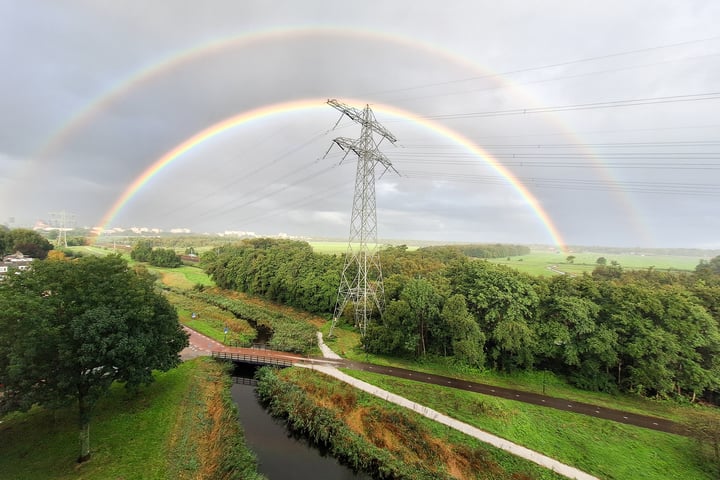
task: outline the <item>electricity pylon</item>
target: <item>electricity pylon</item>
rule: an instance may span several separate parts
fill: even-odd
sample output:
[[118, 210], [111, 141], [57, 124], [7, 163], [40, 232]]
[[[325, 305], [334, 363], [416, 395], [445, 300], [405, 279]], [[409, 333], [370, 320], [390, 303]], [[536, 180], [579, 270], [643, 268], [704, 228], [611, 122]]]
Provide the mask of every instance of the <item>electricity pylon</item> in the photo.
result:
[[[361, 335], [365, 337], [368, 321], [374, 308], [382, 312], [384, 301], [384, 291], [377, 239], [376, 199], [375, 194], [375, 167], [379, 164], [384, 167], [383, 175], [390, 169], [397, 173], [391, 162], [378, 149], [379, 144], [386, 139], [394, 144], [398, 140], [376, 120], [368, 104], [362, 111], [334, 100], [328, 100], [328, 104], [341, 112], [341, 120], [345, 115], [362, 126], [360, 138], [356, 139], [341, 137], [335, 138], [332, 145], [337, 145], [346, 152], [344, 158], [352, 151], [358, 158], [349, 239], [344, 266], [342, 271], [330, 335], [331, 337], [338, 319], [343, 313], [348, 302], [353, 302], [355, 326], [360, 329]], [[379, 142], [375, 141], [375, 134], [380, 136]]]
[[64, 211], [59, 212], [50, 212], [50, 225], [53, 230], [58, 230], [58, 235], [56, 241], [56, 245], [59, 247], [63, 247], [67, 248], [67, 236], [66, 234], [68, 230], [72, 230], [75, 226], [75, 215]]

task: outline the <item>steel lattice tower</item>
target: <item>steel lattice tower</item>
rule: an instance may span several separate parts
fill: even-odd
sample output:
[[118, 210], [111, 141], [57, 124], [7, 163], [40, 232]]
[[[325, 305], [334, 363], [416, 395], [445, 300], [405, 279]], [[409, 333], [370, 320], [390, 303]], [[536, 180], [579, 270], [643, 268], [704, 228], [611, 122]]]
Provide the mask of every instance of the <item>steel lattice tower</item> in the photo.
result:
[[[361, 335], [365, 337], [368, 321], [374, 308], [382, 312], [384, 300], [384, 292], [381, 267], [377, 242], [377, 228], [375, 182], [375, 169], [378, 163], [385, 167], [383, 174], [389, 169], [397, 172], [388, 159], [377, 148], [384, 139], [394, 143], [398, 140], [376, 120], [369, 105], [362, 110], [342, 104], [336, 100], [328, 100], [327, 103], [342, 113], [341, 120], [345, 115], [362, 126], [359, 140], [339, 137], [332, 141], [346, 152], [345, 156], [352, 152], [358, 156], [349, 238], [345, 261], [341, 276], [330, 335], [331, 337], [338, 318], [342, 315], [348, 302], [353, 302], [355, 326], [360, 329]], [[375, 141], [375, 134], [380, 136], [379, 143]]]
[[50, 225], [53, 230], [58, 230], [58, 235], [56, 241], [56, 245], [59, 247], [63, 247], [67, 248], [67, 236], [66, 234], [68, 230], [72, 230], [75, 226], [75, 215], [64, 211], [59, 212], [50, 212]]

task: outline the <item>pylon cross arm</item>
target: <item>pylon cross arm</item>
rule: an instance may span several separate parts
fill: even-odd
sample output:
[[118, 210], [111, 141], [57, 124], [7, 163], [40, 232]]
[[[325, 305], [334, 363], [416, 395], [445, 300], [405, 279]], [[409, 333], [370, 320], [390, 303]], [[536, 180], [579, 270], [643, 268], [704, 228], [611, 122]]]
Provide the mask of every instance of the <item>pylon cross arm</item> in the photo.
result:
[[369, 149], [363, 148], [360, 144], [359, 140], [342, 137], [338, 137], [332, 141], [345, 151], [351, 151], [357, 155], [358, 157], [382, 164], [386, 170], [390, 169], [399, 175], [399, 172], [394, 167], [389, 159], [375, 148]]
[[388, 130], [373, 118], [368, 120], [364, 117], [364, 112], [354, 107], [349, 106], [334, 99], [328, 99], [327, 104], [335, 108], [347, 116], [352, 120], [371, 130], [387, 139], [393, 144], [397, 141], [396, 137]]

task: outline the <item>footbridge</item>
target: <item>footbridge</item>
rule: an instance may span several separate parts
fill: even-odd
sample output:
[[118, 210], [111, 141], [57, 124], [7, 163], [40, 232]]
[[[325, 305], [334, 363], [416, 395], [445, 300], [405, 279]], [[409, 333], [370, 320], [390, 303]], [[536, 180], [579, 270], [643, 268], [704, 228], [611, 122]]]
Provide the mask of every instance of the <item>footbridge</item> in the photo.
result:
[[302, 357], [281, 356], [270, 354], [263, 354], [236, 352], [219, 351], [213, 351], [211, 354], [212, 358], [220, 359], [234, 362], [235, 363], [242, 363], [256, 365], [269, 365], [283, 367], [289, 367], [297, 364], [304, 360]]
[[329, 366], [338, 366], [346, 362], [338, 360], [306, 357], [298, 355], [288, 354], [285, 352], [269, 350], [262, 350], [235, 348], [211, 351], [210, 354], [212, 358], [253, 365], [268, 365], [280, 367], [288, 367], [297, 365], [308, 366], [318, 365]]

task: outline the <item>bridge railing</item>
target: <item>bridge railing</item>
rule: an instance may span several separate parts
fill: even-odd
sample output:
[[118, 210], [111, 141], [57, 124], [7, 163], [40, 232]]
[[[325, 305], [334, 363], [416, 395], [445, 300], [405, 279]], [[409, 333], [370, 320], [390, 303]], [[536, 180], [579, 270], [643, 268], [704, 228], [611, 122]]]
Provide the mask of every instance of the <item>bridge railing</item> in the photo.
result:
[[285, 359], [279, 359], [274, 357], [257, 355], [227, 352], [219, 352], [213, 351], [211, 354], [213, 358], [263, 365], [273, 365], [286, 367], [293, 366], [293, 362]]

